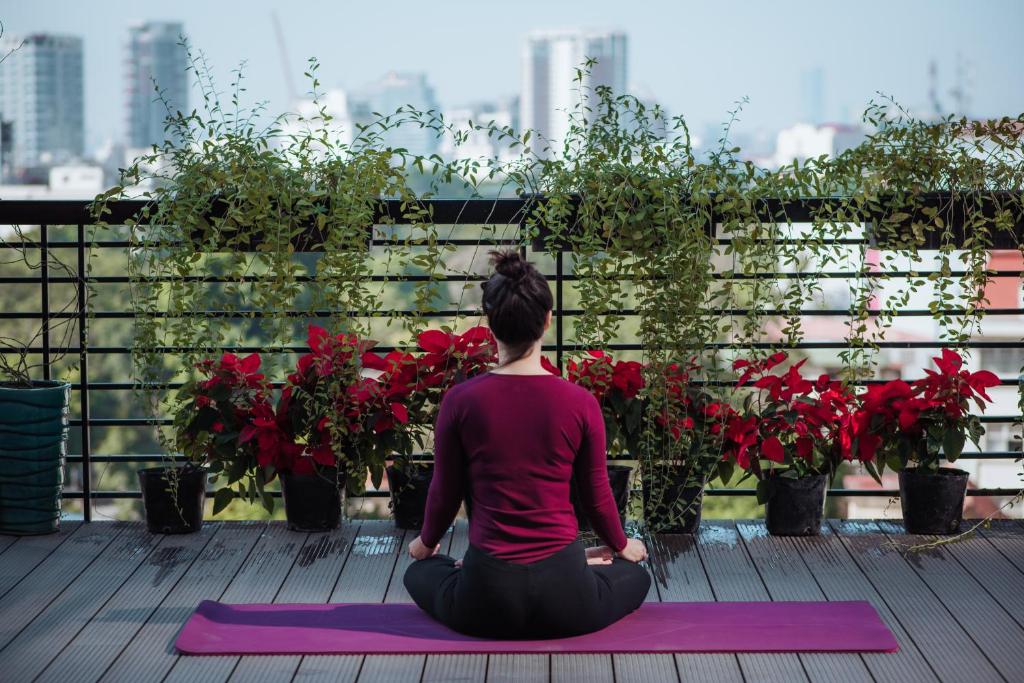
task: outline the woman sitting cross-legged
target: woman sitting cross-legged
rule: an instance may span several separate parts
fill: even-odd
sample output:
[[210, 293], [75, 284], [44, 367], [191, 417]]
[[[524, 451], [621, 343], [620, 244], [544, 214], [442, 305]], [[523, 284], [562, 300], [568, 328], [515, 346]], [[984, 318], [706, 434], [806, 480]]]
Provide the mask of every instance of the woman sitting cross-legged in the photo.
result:
[[[546, 371], [541, 364], [541, 338], [551, 322], [552, 296], [545, 277], [515, 251], [491, 252], [496, 271], [483, 286], [483, 309], [498, 343], [499, 367], [454, 386], [443, 398], [435, 427], [435, 472], [429, 489], [424, 526], [408, 550], [415, 560], [405, 572], [404, 583], [416, 604], [437, 620], [462, 633], [484, 637], [508, 639], [568, 637], [600, 630], [640, 607], [652, 582], [647, 569], [637, 564], [648, 557], [643, 543], [624, 534], [607, 476], [604, 423], [599, 404], [590, 392]], [[462, 562], [438, 553], [439, 543], [465, 497], [470, 507], [469, 548]], [[607, 546], [587, 550], [577, 539], [577, 520], [568, 494], [573, 475], [594, 529]]]

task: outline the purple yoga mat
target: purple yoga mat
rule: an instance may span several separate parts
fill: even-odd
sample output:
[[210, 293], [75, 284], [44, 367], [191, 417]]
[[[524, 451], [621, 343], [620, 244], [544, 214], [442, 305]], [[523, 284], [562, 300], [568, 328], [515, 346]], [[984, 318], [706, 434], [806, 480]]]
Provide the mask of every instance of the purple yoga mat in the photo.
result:
[[645, 603], [635, 612], [597, 633], [554, 640], [489, 640], [459, 634], [433, 620], [413, 604], [231, 604], [202, 601], [174, 643], [180, 653], [192, 655], [510, 653], [797, 652], [896, 652], [899, 644], [868, 602], [693, 602]]

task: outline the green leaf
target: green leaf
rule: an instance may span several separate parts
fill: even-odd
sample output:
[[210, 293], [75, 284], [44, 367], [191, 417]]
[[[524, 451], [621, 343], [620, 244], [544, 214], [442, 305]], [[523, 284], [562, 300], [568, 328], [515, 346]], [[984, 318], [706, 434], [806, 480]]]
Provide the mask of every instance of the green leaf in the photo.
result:
[[235, 493], [229, 488], [222, 488], [215, 492], [214, 498], [213, 513], [215, 516], [225, 509], [235, 498]]
[[947, 429], [943, 439], [943, 454], [946, 460], [953, 463], [962, 453], [966, 439], [966, 435], [962, 430], [956, 429]]
[[727, 485], [733, 476], [735, 468], [734, 463], [730, 461], [723, 460], [718, 462], [718, 476], [722, 483]]
[[756, 495], [758, 503], [762, 505], [766, 504], [774, 494], [774, 487], [772, 482], [768, 480], [759, 480], [756, 489]]

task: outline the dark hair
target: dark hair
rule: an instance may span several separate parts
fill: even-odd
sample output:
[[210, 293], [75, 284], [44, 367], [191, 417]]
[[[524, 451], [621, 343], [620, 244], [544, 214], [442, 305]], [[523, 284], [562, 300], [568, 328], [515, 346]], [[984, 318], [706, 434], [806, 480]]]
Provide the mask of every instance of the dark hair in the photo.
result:
[[516, 250], [489, 251], [495, 273], [483, 284], [483, 310], [487, 317], [489, 326], [496, 338], [509, 347], [512, 356], [505, 363], [521, 359], [535, 342], [543, 336], [546, 317], [553, 307], [553, 298], [546, 278]]

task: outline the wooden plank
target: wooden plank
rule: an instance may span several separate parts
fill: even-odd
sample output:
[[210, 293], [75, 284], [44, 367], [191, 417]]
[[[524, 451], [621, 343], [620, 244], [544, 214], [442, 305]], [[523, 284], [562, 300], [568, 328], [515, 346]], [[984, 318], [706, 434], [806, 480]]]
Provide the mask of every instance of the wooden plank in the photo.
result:
[[[737, 529], [758, 574], [773, 601], [819, 601], [827, 598], [815, 582], [813, 576], [801, 560], [799, 554], [785, 539], [769, 535], [763, 521], [737, 523]], [[844, 681], [867, 682], [874, 680], [860, 655], [840, 653], [804, 653], [799, 656], [810, 681]]]
[[221, 527], [218, 523], [205, 523], [200, 531], [194, 534], [162, 537], [159, 545], [74, 638], [56, 657], [42, 673], [38, 680], [53, 683], [66, 683], [70, 681], [96, 681], [127, 645]]
[[161, 539], [148, 533], [142, 523], [131, 524], [118, 535], [112, 523], [98, 523], [97, 527], [109, 527], [109, 533], [116, 536], [100, 555], [45, 609], [0, 651], [0, 669], [7, 680], [32, 680], [42, 672], [56, 655], [64, 648], [142, 563], [159, 543]]
[[[11, 535], [0, 535], [0, 556], [20, 537]], [[0, 562], [2, 562], [4, 558], [0, 557]]]
[[[904, 554], [906, 562], [926, 584], [997, 670], [1008, 680], [1019, 676], [1024, 670], [1024, 629], [1005, 611], [997, 600], [978, 582], [943, 547]], [[881, 521], [879, 527], [890, 539], [903, 546], [928, 540], [927, 536], [911, 536], [903, 533], [903, 526]]]
[[551, 656], [551, 682], [557, 683], [587, 681], [597, 683], [611, 683], [615, 680], [612, 659], [610, 655], [587, 654], [559, 654]]
[[901, 624], [899, 620], [854, 561], [843, 544], [828, 525], [823, 525], [821, 536], [801, 538], [782, 539], [784, 544], [793, 547], [812, 574], [816, 583], [827, 599], [834, 601], [855, 600], [866, 600], [870, 602], [897, 639], [900, 649], [897, 653], [868, 653], [863, 655], [863, 659], [876, 680], [881, 681], [925, 682], [938, 680], [929, 665]]
[[365, 657], [358, 677], [358, 681], [366, 681], [374, 683], [419, 683], [423, 674], [426, 658], [422, 655], [370, 655]]
[[1024, 572], [999, 551], [997, 547], [982, 535], [975, 535], [943, 546], [988, 592], [1018, 624], [1024, 626], [1024, 592], [1019, 589], [1024, 582]]
[[495, 654], [488, 657], [487, 683], [547, 683], [550, 678], [550, 658], [545, 654], [527, 655]]
[[[347, 559], [329, 599], [330, 602], [382, 602], [386, 594], [397, 559], [404, 533], [396, 528], [391, 520], [367, 520], [362, 522]], [[303, 656], [297, 672], [297, 679], [321, 681], [355, 680], [361, 667], [366, 666], [362, 656]], [[402, 655], [401, 659], [406, 670], [422, 673], [423, 668], [422, 655]]]
[[896, 615], [940, 679], [951, 681], [997, 681], [1003, 679], [989, 661], [927, 586], [889, 543], [875, 523], [849, 520], [830, 523], [854, 560]]
[[486, 680], [487, 668], [487, 655], [431, 655], [427, 657], [422, 679], [423, 683], [475, 683]]
[[0, 599], [0, 647], [7, 645], [38, 615], [74, 581], [128, 526], [124, 523], [110, 523], [84, 525], [74, 532], [27, 575]]
[[1018, 569], [1024, 572], [1024, 524], [1017, 520], [992, 520], [990, 527], [980, 530], [980, 534], [996, 547], [1003, 556]]
[[[218, 599], [228, 603], [256, 603], [273, 601], [290, 570], [308, 534], [289, 531], [285, 522], [272, 522], [261, 534], [255, 545], [236, 575]], [[179, 656], [165, 680], [168, 683], [179, 681], [186, 683], [190, 681], [227, 681], [241, 658], [236, 656], [225, 656], [183, 657]]]
[[[277, 603], [324, 603], [328, 601], [349, 554], [360, 526], [359, 522], [346, 520], [336, 531], [308, 535], [302, 547], [298, 550], [296, 559], [273, 601]], [[294, 676], [302, 659], [301, 655], [287, 656], [246, 656], [241, 658], [232, 675], [232, 680], [245, 681], [263, 680], [267, 681], [288, 680]], [[359, 667], [357, 662], [349, 680], [354, 679]]]
[[4, 596], [9, 590], [26, 576], [62, 544], [70, 538], [82, 525], [78, 522], [61, 523], [58, 533], [37, 536], [5, 537], [3, 538], [14, 538], [14, 542], [8, 547], [0, 558], [0, 597]]
[[[768, 601], [770, 597], [747, 552], [733, 523], [714, 521], [703, 523], [698, 537], [697, 548], [716, 599], [723, 601]], [[807, 676], [798, 656], [791, 654], [748, 653], [737, 655], [745, 681], [796, 681], [807, 680]]]
[[[657, 534], [652, 538], [649, 552], [654, 580], [652, 585], [661, 601], [671, 602], [715, 601], [715, 597], [697, 549], [697, 541], [694, 536], [682, 534]], [[686, 654], [681, 653], [672, 655], [678, 679], [684, 681], [697, 680], [704, 681], [741, 682], [743, 678], [737, 656], [732, 654]]]
[[155, 610], [102, 677], [104, 681], [161, 681], [175, 663], [177, 655], [173, 648], [173, 639], [201, 600], [219, 596], [229, 584], [255, 545], [266, 526], [266, 522], [234, 522], [219, 531], [190, 566], [185, 574]]
[[628, 654], [613, 654], [614, 680], [618, 683], [647, 683], [652, 681], [679, 682], [679, 675], [672, 655]]

